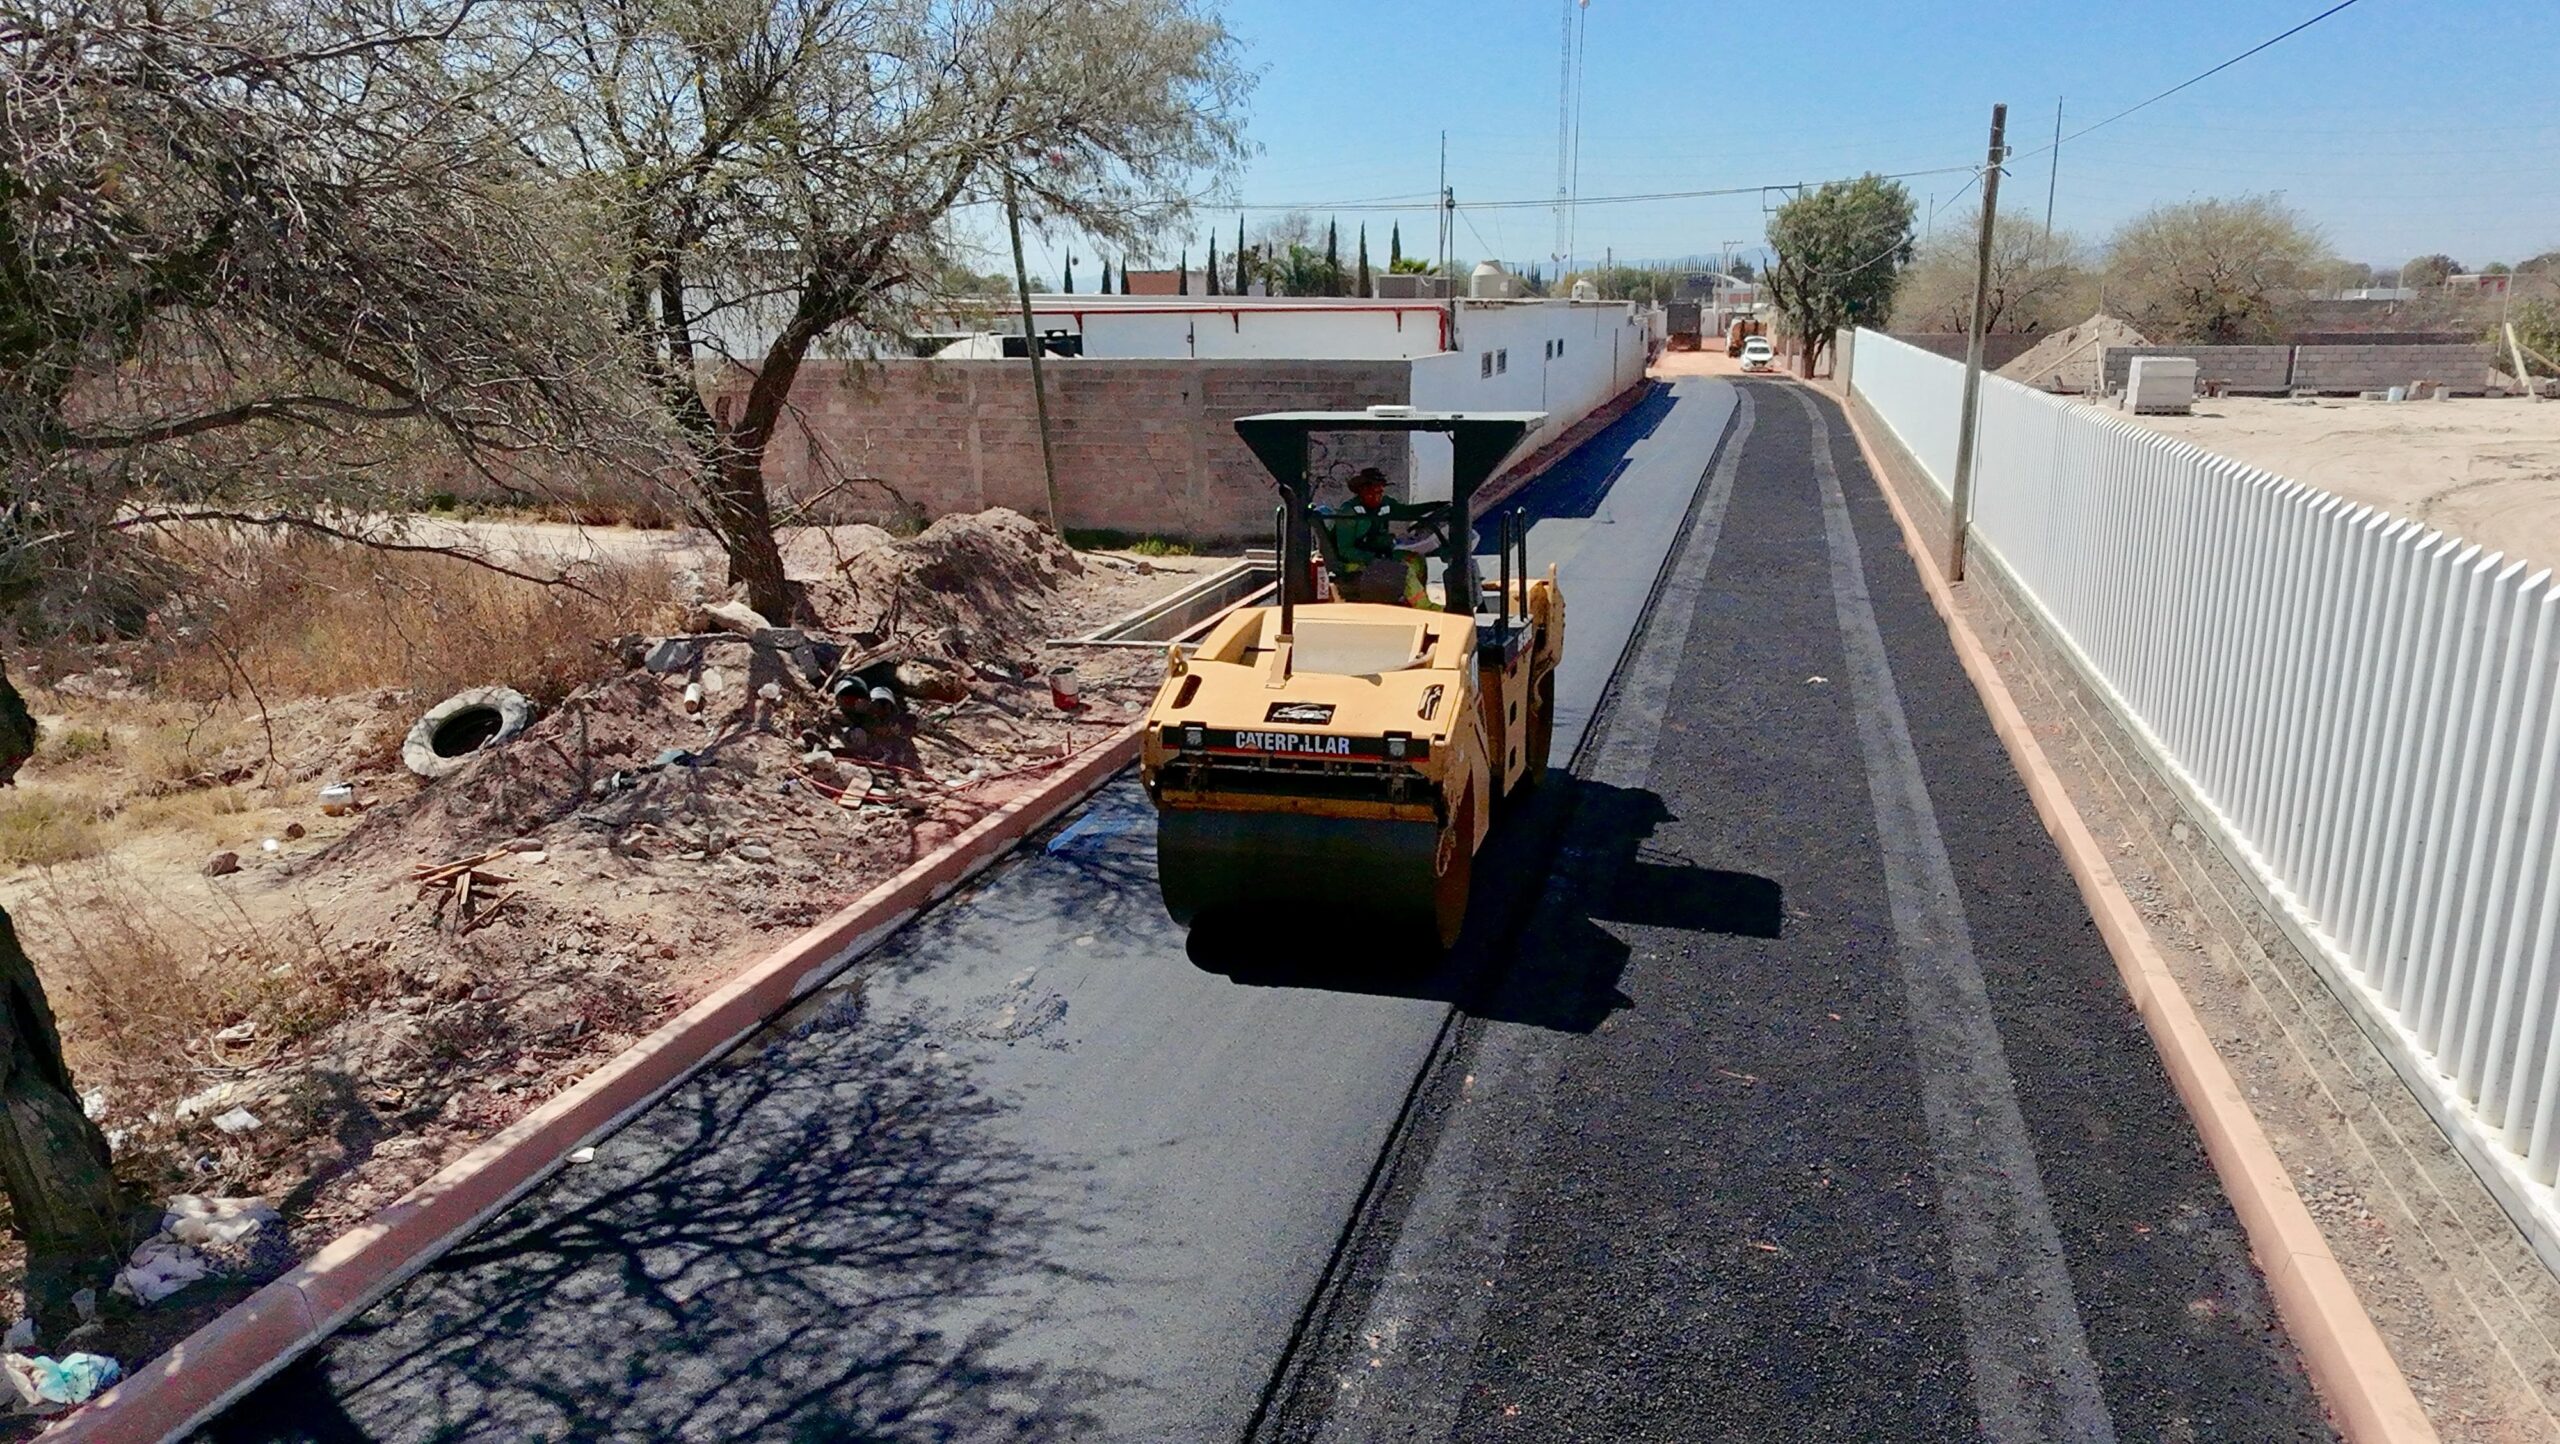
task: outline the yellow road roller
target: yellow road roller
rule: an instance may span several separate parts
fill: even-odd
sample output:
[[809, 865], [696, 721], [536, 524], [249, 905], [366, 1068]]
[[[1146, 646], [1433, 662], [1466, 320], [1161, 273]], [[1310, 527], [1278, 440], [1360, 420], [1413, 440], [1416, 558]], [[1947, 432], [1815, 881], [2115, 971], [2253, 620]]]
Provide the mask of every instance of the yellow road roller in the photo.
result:
[[[1506, 801], [1539, 783], [1547, 765], [1565, 606], [1553, 569], [1533, 580], [1527, 573], [1525, 525], [1512, 518], [1498, 528], [1490, 577], [1476, 554], [1470, 500], [1544, 415], [1375, 407], [1365, 411], [1278, 413], [1239, 418], [1235, 429], [1277, 485], [1277, 604], [1234, 611], [1192, 649], [1173, 648], [1142, 739], [1141, 776], [1159, 815], [1159, 879], [1168, 913], [1186, 927], [1215, 912], [1288, 920], [1273, 907], [1301, 904], [1426, 926], [1444, 948], [1455, 942], [1466, 913], [1473, 859]], [[1335, 432], [1435, 432], [1449, 437], [1452, 472], [1449, 498], [1346, 515], [1314, 507], [1309, 438]], [[1394, 552], [1347, 555], [1341, 533], [1350, 521], [1386, 527]]]

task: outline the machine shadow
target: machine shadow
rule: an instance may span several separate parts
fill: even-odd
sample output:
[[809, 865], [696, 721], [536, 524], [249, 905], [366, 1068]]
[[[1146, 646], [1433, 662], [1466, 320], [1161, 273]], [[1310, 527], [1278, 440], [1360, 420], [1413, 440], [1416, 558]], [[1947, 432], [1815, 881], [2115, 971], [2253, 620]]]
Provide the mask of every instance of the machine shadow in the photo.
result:
[[1099, 1375], [1006, 1360], [1005, 1299], [1025, 1276], [1061, 1273], [1044, 1246], [1075, 1225], [1056, 1171], [992, 1139], [988, 1125], [1005, 1107], [954, 1071], [917, 1065], [926, 1041], [846, 1000], [750, 1046], [755, 1065], [717, 1064], [473, 1236], [195, 1437], [199, 1444], [269, 1441], [612, 1439], [1065, 1441], [1092, 1435], [1119, 1386]]
[[1206, 918], [1192, 929], [1187, 950], [1194, 965], [1244, 986], [1308, 989], [1445, 1001], [1478, 1019], [1573, 1033], [1591, 1032], [1632, 1002], [1619, 986], [1630, 948], [1607, 924], [1775, 939], [1784, 917], [1782, 888], [1768, 878], [1700, 866], [1647, 847], [1654, 829], [1672, 817], [1657, 794], [1556, 774], [1500, 826], [1477, 861], [1469, 923], [1457, 946], [1443, 954], [1428, 939], [1355, 914], [1325, 915], [1320, 900], [1292, 910], [1285, 925], [1267, 916]]

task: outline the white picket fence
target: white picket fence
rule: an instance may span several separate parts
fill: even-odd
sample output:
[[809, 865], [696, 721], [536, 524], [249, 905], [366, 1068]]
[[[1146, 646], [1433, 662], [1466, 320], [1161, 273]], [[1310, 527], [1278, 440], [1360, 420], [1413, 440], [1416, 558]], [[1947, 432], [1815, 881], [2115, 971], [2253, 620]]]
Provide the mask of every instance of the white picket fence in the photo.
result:
[[[1986, 376], [1977, 444], [1973, 552], [1996, 560], [2267, 891], [2341, 996], [2555, 1269], [2560, 1263], [2560, 869], [2560, 595], [2550, 572], [2164, 436], [2106, 410]], [[1952, 476], [1963, 367], [1872, 331], [1857, 334], [1852, 384], [1944, 493]]]

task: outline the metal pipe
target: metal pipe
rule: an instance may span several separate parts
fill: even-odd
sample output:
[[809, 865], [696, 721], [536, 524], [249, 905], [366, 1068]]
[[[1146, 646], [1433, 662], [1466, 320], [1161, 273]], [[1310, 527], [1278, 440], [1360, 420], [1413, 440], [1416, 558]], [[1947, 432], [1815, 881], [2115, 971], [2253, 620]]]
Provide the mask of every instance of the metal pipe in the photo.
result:
[[1279, 560], [1281, 583], [1278, 589], [1281, 602], [1281, 619], [1280, 636], [1293, 636], [1295, 585], [1291, 569], [1294, 563], [1290, 546], [1289, 506], [1285, 501], [1275, 508], [1275, 526], [1277, 533], [1277, 555]]

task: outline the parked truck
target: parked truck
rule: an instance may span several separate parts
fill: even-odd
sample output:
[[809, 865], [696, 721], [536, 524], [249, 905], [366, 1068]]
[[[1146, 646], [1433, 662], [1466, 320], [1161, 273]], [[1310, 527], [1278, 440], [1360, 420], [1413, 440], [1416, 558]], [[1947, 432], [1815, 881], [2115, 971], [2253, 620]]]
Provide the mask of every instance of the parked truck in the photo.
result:
[[1667, 350], [1692, 351], [1701, 349], [1703, 334], [1703, 311], [1700, 301], [1674, 301], [1666, 304]]
[[1729, 357], [1738, 357], [1742, 355], [1746, 341], [1753, 337], [1765, 335], [1767, 328], [1764, 322], [1746, 318], [1738, 318], [1732, 321], [1726, 335], [1726, 349]]

